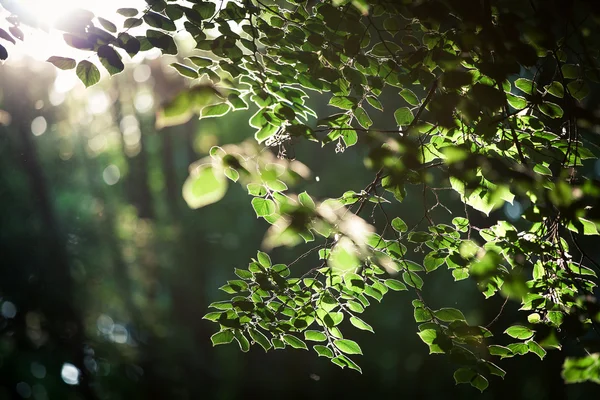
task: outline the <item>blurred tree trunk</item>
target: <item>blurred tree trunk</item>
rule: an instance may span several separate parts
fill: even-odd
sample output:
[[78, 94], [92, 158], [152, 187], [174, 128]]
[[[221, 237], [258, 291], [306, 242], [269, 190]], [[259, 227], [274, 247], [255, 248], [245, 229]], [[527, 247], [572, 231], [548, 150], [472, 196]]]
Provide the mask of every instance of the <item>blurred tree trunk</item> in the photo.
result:
[[[36, 212], [40, 217], [43, 225], [41, 232], [45, 246], [46, 268], [40, 269], [39, 304], [29, 304], [31, 313], [41, 310], [48, 320], [54, 322], [47, 326], [54, 343], [58, 346], [57, 352], [64, 362], [70, 362], [80, 370], [79, 384], [74, 387], [85, 399], [95, 399], [96, 395], [92, 388], [91, 377], [84, 363], [84, 348], [86, 341], [84, 327], [79, 312], [74, 306], [75, 302], [68, 255], [66, 250], [64, 237], [55, 215], [50, 192], [38, 156], [30, 127], [31, 119], [26, 110], [34, 109], [25, 91], [11, 94], [20, 101], [14, 102], [18, 109], [8, 111], [15, 116], [13, 120], [13, 127], [20, 143], [22, 167], [28, 178], [31, 193], [35, 200]], [[24, 315], [28, 310], [21, 310]]]

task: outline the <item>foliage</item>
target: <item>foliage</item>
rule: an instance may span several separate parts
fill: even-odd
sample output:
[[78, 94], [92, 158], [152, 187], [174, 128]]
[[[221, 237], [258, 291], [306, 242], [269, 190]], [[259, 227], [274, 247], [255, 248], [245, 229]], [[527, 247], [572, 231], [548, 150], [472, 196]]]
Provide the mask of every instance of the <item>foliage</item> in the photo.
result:
[[[225, 2], [148, 0], [146, 10], [118, 9], [125, 20], [122, 28], [82, 10], [59, 27], [68, 45], [92, 53], [111, 75], [123, 71], [122, 55], [157, 48], [167, 55], [178, 54], [172, 34], [181, 27], [195, 38], [198, 54], [173, 63], [173, 68], [194, 83], [167, 103], [158, 115], [158, 126], [182, 123], [197, 111], [201, 118], [219, 117], [239, 109], [257, 108], [250, 120], [256, 142], [274, 151], [269, 153], [248, 144], [212, 148], [210, 156], [193, 166], [182, 195], [192, 208], [215, 203], [226, 194], [228, 180], [246, 185], [255, 214], [271, 225], [263, 242], [263, 250], [317, 241], [298, 261], [275, 263], [261, 250], [246, 268], [235, 269], [236, 277], [220, 288], [232, 298], [214, 303], [205, 318], [218, 324], [220, 330], [211, 337], [214, 346], [236, 341], [243, 352], [256, 343], [266, 351], [288, 347], [314, 351], [339, 366], [361, 371], [355, 357], [363, 353], [358, 343], [347, 337], [345, 320], [356, 329], [374, 331], [359, 315], [374, 301], [380, 302], [390, 290], [411, 292], [419, 336], [433, 354], [446, 354], [458, 366], [453, 379], [484, 391], [493, 375], [504, 377], [497, 360], [532, 353], [540, 357], [576, 338], [588, 356], [566, 359], [563, 376], [567, 382], [598, 381], [599, 310], [594, 293], [599, 266], [580, 245], [581, 236], [598, 234], [600, 185], [585, 174], [596, 158], [598, 118], [591, 107], [591, 91], [599, 81], [597, 36], [600, 7], [591, 1], [544, 2], [433, 0], [429, 1], [337, 0], [319, 2], [246, 0]], [[337, 198], [316, 200], [307, 193], [292, 194], [288, 187], [309, 176], [305, 166], [290, 157], [295, 142], [312, 140], [324, 153], [341, 152], [360, 143], [370, 150], [364, 164], [374, 171], [373, 181], [362, 190], [349, 190]], [[431, 307], [422, 292], [427, 276], [445, 265], [456, 281], [471, 279], [486, 298], [498, 295], [519, 303], [526, 317], [505, 328], [505, 338], [495, 338], [488, 326], [471, 325], [460, 309]], [[87, 87], [101, 78], [94, 59], [87, 54], [79, 61], [57, 56], [47, 60], [62, 69], [73, 69]], [[401, 216], [393, 215], [392, 203], [405, 201], [418, 195], [423, 217], [410, 227]], [[464, 206], [463, 216], [444, 215], [439, 193], [453, 190]], [[505, 204], [531, 204], [517, 220], [503, 221], [495, 211]], [[306, 90], [329, 99], [330, 115], [316, 115]], [[292, 275], [293, 264], [312, 256], [312, 268]], [[12, 31], [0, 30], [0, 38], [14, 42]], [[361, 217], [370, 205], [372, 224]], [[11, 28], [18, 29], [20, 16], [14, 15]], [[587, 334], [596, 338], [583, 344], [579, 339]], [[136, 36], [133, 29], [147, 29]]]

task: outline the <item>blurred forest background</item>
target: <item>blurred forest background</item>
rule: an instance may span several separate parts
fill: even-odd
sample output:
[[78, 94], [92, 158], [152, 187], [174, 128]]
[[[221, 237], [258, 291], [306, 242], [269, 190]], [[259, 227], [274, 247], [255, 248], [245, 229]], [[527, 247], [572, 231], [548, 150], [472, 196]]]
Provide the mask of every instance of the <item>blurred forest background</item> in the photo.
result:
[[[211, 146], [245, 141], [253, 136], [247, 121], [253, 110], [235, 113], [221, 119], [193, 120], [180, 126], [155, 129], [155, 109], [185, 86], [182, 80], [164, 58], [147, 59], [138, 65], [128, 65], [125, 72], [85, 91], [73, 72], [62, 72], [45, 63], [21, 57], [0, 67], [0, 399], [241, 399], [428, 398], [535, 399], [593, 399], [600, 391], [594, 384], [565, 386], [559, 374], [563, 357], [551, 351], [543, 362], [532, 354], [498, 363], [508, 372], [504, 381], [495, 378], [484, 395], [467, 385], [455, 386], [452, 376], [454, 369], [447, 357], [427, 355], [427, 347], [416, 335], [409, 292], [389, 294], [380, 305], [369, 308], [364, 317], [377, 333], [358, 332], [354, 335], [366, 354], [359, 360], [365, 374], [340, 369], [311, 352], [287, 349], [267, 354], [257, 345], [246, 355], [234, 345], [210, 347], [214, 324], [201, 319], [209, 303], [224, 298], [217, 288], [232, 276], [234, 267], [246, 266], [260, 246], [267, 224], [256, 219], [244, 188], [232, 184], [223, 202], [192, 212], [182, 199], [181, 188], [191, 163], [206, 155]], [[362, 162], [368, 148], [359, 146], [337, 155], [332, 147], [321, 150], [316, 144], [298, 143], [291, 154], [311, 168], [313, 177], [293, 191], [307, 190], [314, 198], [340, 196], [346, 189], [361, 191], [373, 178]], [[471, 323], [485, 325], [495, 318], [504, 300], [498, 296], [486, 301], [470, 280], [452, 284], [451, 274], [441, 269], [429, 278], [424, 292], [433, 306], [460, 306]], [[421, 214], [420, 196], [409, 196], [403, 204], [389, 209], [389, 213], [415, 223]], [[509, 302], [491, 329], [500, 337], [509, 319], [519, 318], [516, 303]], [[310, 245], [291, 249], [279, 248], [270, 255], [277, 262], [289, 262], [308, 249]], [[518, 218], [522, 206], [495, 211], [496, 218]], [[309, 257], [294, 266], [293, 274], [302, 275], [315, 260]], [[581, 355], [581, 345], [565, 342], [569, 355]], [[450, 192], [442, 194], [440, 201], [462, 216], [462, 209], [452, 209]], [[600, 166], [590, 165], [589, 173], [600, 175]], [[325, 107], [326, 99], [315, 98], [316, 107]], [[600, 252], [592, 238], [585, 245]]]

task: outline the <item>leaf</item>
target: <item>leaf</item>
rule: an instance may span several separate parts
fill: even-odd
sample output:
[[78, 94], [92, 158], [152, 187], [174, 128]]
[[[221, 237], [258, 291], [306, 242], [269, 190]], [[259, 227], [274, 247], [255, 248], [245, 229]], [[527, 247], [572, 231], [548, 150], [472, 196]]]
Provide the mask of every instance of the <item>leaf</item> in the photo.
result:
[[506, 95], [507, 101], [511, 107], [516, 108], [514, 109], [520, 110], [526, 108], [527, 104], [527, 100], [525, 98], [508, 93]]
[[397, 291], [402, 291], [407, 290], [407, 288], [405, 284], [395, 279], [386, 279], [384, 282], [385, 285], [392, 290]]
[[100, 79], [100, 73], [97, 67], [92, 63], [86, 60], [83, 60], [78, 63], [76, 70], [76, 73], [79, 79], [83, 82], [86, 87], [89, 87], [97, 83]]
[[365, 110], [361, 107], [357, 107], [354, 111], [354, 115], [358, 122], [362, 127], [366, 129], [370, 128], [373, 124], [373, 122]]
[[434, 311], [434, 316], [438, 319], [445, 322], [451, 322], [459, 320], [460, 321], [466, 321], [466, 319], [461, 311], [457, 309], [451, 308], [444, 308]]
[[425, 256], [423, 264], [427, 273], [433, 272], [437, 269], [445, 262], [445, 258], [441, 256], [439, 256], [437, 252], [434, 251], [429, 253]]
[[417, 106], [419, 103], [419, 101], [416, 95], [409, 89], [404, 89], [400, 92], [400, 96], [409, 104], [413, 106]]
[[563, 84], [557, 81], [554, 81], [550, 84], [545, 86], [545, 89], [552, 95], [559, 98], [563, 98], [564, 96], [564, 89]]
[[396, 217], [391, 221], [391, 225], [394, 230], [400, 233], [406, 232], [408, 229], [408, 227], [404, 221], [398, 217]]
[[168, 31], [175, 31], [176, 27], [173, 21], [166, 17], [156, 12], [149, 11], [144, 14], [143, 19], [148, 25], [155, 28], [162, 29]]
[[226, 331], [222, 331], [218, 332], [211, 336], [211, 340], [214, 347], [215, 346], [223, 344], [227, 344], [233, 341], [234, 337], [234, 333], [230, 330], [224, 330]]
[[542, 164], [536, 164], [533, 169], [534, 171], [535, 172], [542, 175], [552, 176], [552, 171], [547, 167]]
[[312, 210], [316, 210], [316, 206], [313, 200], [307, 192], [305, 192], [307, 191], [303, 192], [298, 195], [298, 199], [301, 205], [308, 208]]
[[527, 94], [532, 95], [536, 90], [536, 86], [534, 82], [532, 80], [524, 78], [518, 78], [515, 82], [515, 86], [522, 91]]
[[10, 42], [14, 44], [16, 44], [16, 42], [14, 38], [7, 32], [4, 29], [0, 28], [0, 38], [1, 38]]
[[117, 32], [117, 28], [115, 24], [103, 18], [99, 17], [98, 16], [98, 20], [104, 29], [105, 29], [110, 32], [115, 33]]
[[113, 47], [107, 45], [103, 45], [98, 50], [98, 55], [101, 62], [108, 72], [112, 75], [122, 72], [124, 68], [124, 65], [121, 59], [121, 57]]
[[142, 25], [143, 21], [142, 19], [138, 18], [128, 18], [124, 21], [123, 25], [125, 29], [131, 29], [139, 26]]
[[188, 206], [194, 209], [215, 203], [223, 198], [227, 190], [227, 182], [224, 176], [215, 172], [214, 168], [210, 165], [202, 165], [192, 172], [183, 185], [183, 196]]
[[542, 361], [547, 353], [538, 343], [532, 340], [528, 340], [527, 343], [529, 350], [533, 353], [537, 355]]
[[394, 112], [394, 116], [397, 124], [399, 126], [406, 126], [411, 124], [414, 118], [414, 117], [411, 111], [408, 107], [401, 107]]
[[121, 15], [125, 17], [133, 17], [137, 15], [138, 14], [138, 10], [134, 8], [118, 8], [116, 12]]
[[476, 371], [470, 368], [458, 368], [454, 373], [454, 377], [456, 385], [457, 384], [466, 383], [470, 383], [473, 378], [477, 375]]
[[351, 324], [357, 328], [362, 330], [369, 331], [374, 333], [373, 328], [368, 324], [359, 318], [354, 316], [353, 315], [350, 319]]
[[263, 217], [271, 215], [276, 212], [276, 205], [272, 200], [268, 199], [264, 199], [259, 197], [254, 197], [251, 202], [254, 209], [256, 213], [257, 217]]
[[570, 94], [577, 100], [581, 101], [589, 95], [590, 91], [589, 87], [584, 80], [577, 80], [571, 82], [567, 84], [567, 88]]
[[242, 352], [248, 352], [250, 348], [250, 344], [248, 340], [244, 335], [244, 334], [239, 331], [235, 331], [234, 336]]
[[502, 358], [512, 357], [514, 355], [512, 351], [508, 348], [503, 346], [497, 345], [489, 345], [488, 348], [491, 355], [494, 355], [499, 356]]
[[58, 68], [62, 70], [69, 70], [75, 68], [77, 63], [74, 59], [56, 56], [50, 56], [46, 61], [51, 63]]
[[259, 262], [262, 266], [266, 268], [270, 268], [272, 266], [272, 262], [269, 255], [267, 253], [260, 251], [257, 254], [257, 258]]
[[327, 340], [327, 336], [322, 332], [312, 330], [308, 330], [304, 332], [305, 341], [306, 340], [311, 341], [322, 342]]
[[193, 79], [194, 79], [198, 78], [198, 74], [196, 70], [188, 66], [178, 63], [171, 63], [170, 66], [177, 70], [177, 72], [183, 76]]
[[356, 99], [344, 96], [335, 96], [330, 99], [329, 104], [329, 105], [345, 110], [351, 110], [355, 108], [357, 104], [357, 103]]
[[342, 352], [348, 354], [358, 354], [362, 355], [362, 351], [359, 345], [355, 342], [351, 340], [345, 339], [336, 339], [338, 340], [334, 340], [334, 345]]
[[528, 339], [532, 337], [534, 333], [534, 331], [524, 326], [518, 325], [514, 325], [505, 330], [504, 333], [516, 339], [520, 339], [523, 340]]
[[314, 345], [313, 348], [318, 354], [320, 356], [326, 357], [329, 358], [333, 358], [334, 356], [334, 354], [332, 350], [325, 346], [319, 345]]
[[292, 347], [298, 349], [303, 349], [308, 350], [307, 346], [306, 345], [303, 341], [292, 335], [286, 334], [283, 335], [283, 340]]
[[202, 68], [212, 66], [213, 64], [213, 60], [209, 58], [202, 57], [196, 56], [191, 56], [187, 58], [197, 66]]
[[487, 388], [489, 385], [488, 381], [485, 377], [481, 375], [478, 375], [470, 382], [472, 386], [478, 389], [482, 392], [484, 392]]
[[263, 334], [257, 330], [253, 329], [249, 329], [249, 333], [253, 341], [259, 344], [265, 351], [265, 352], [269, 350], [272, 346], [267, 337]]
[[551, 118], [562, 118], [563, 114], [563, 112], [562, 108], [558, 105], [554, 103], [550, 102], [545, 102], [543, 103], [538, 105], [538, 109], [543, 113]]
[[231, 110], [231, 106], [227, 103], [220, 103], [218, 104], [210, 105], [203, 108], [201, 114], [200, 119], [205, 118], [218, 117], [222, 116], [226, 114]]
[[405, 271], [402, 276], [405, 283], [411, 287], [415, 287], [420, 290], [422, 288], [423, 284], [423, 280], [415, 272], [411, 271]]

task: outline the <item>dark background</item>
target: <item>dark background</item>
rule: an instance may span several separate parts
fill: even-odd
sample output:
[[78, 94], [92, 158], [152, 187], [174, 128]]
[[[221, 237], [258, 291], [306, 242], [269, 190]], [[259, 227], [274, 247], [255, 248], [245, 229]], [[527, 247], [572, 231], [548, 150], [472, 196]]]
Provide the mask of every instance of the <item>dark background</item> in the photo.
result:
[[[256, 219], [244, 188], [233, 184], [223, 201], [199, 210], [190, 210], [182, 199], [181, 189], [189, 164], [206, 155], [211, 145], [237, 143], [254, 135], [247, 122], [252, 110], [217, 119], [196, 121], [158, 131], [154, 129], [154, 111], [134, 106], [141, 93], [151, 94], [156, 107], [184, 86], [181, 80], [152, 60], [152, 78], [138, 83], [134, 78], [134, 67], [86, 92], [79, 84], [60, 104], [54, 83], [56, 71], [28, 59], [0, 68], [0, 385], [0, 399], [284, 399], [378, 398], [593, 399], [600, 394], [597, 384], [564, 386], [560, 374], [564, 353], [550, 351], [543, 363], [533, 354], [497, 362], [508, 373], [504, 381], [495, 376], [484, 395], [468, 385], [455, 386], [452, 374], [455, 368], [445, 356], [428, 355], [428, 347], [419, 340], [412, 315], [411, 292], [390, 293], [363, 314], [377, 334], [355, 331], [349, 334], [361, 344], [365, 355], [357, 358], [364, 374], [340, 369], [311, 351], [288, 350], [265, 352], [256, 345], [245, 355], [234, 344], [212, 348], [209, 339], [217, 326], [202, 319], [210, 302], [227, 298], [216, 289], [233, 275], [234, 267], [245, 267], [256, 253], [268, 224]], [[306, 189], [314, 198], [337, 197], [347, 190], [361, 191], [372, 179], [373, 172], [362, 167], [368, 148], [359, 146], [337, 155], [332, 145], [322, 150], [318, 144], [296, 143], [294, 155], [311, 168], [314, 178], [292, 189], [295, 193]], [[425, 279], [424, 296], [433, 307], [458, 307], [464, 311], [470, 323], [486, 325], [496, 317], [504, 300], [498, 296], [485, 301], [471, 280], [454, 283], [450, 273], [442, 267]], [[408, 224], [417, 222], [423, 212], [422, 195], [409, 195], [404, 203], [385, 206], [390, 216], [401, 216]], [[511, 301], [491, 328], [501, 345], [508, 337], [501, 332], [514, 321], [526, 322], [526, 315]], [[311, 244], [292, 249], [276, 249], [270, 256], [277, 262], [291, 262]], [[81, 370], [77, 385], [68, 385], [61, 375], [66, 362]], [[462, 207], [449, 191], [440, 198], [458, 217], [463, 215]], [[43, 115], [48, 129], [38, 137], [32, 133], [32, 121]], [[309, 257], [292, 267], [297, 276], [311, 268], [316, 259]], [[582, 355], [581, 345], [565, 340], [566, 355]], [[105, 93], [109, 106], [97, 115], [90, 112]], [[110, 172], [119, 169], [120, 180], [109, 186]], [[128, 121], [138, 120], [139, 132], [120, 121]], [[315, 107], [323, 109], [325, 102], [317, 98]], [[592, 249], [597, 242], [589, 240], [583, 244]], [[493, 217], [506, 218], [501, 209]], [[375, 120], [377, 126], [389, 121]]]

